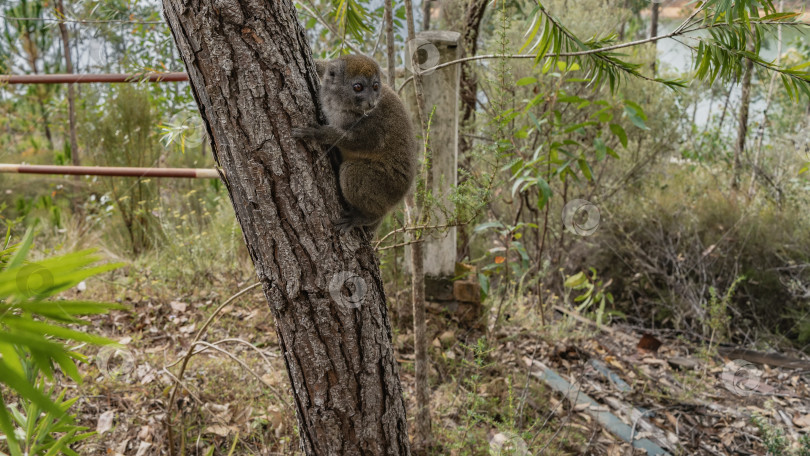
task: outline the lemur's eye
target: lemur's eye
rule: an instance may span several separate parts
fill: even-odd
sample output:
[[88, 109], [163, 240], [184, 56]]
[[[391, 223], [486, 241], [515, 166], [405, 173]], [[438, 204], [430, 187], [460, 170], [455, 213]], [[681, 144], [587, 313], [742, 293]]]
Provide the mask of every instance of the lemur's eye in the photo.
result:
[[333, 77], [337, 74], [333, 71], [330, 71], [329, 74], [329, 76]]
[[359, 83], [355, 83], [353, 86], [354, 91], [357, 92], [361, 92], [363, 89], [363, 85]]
[[380, 85], [378, 84], [380, 83], [376, 82], [373, 84], [373, 88], [375, 91], [379, 90]]

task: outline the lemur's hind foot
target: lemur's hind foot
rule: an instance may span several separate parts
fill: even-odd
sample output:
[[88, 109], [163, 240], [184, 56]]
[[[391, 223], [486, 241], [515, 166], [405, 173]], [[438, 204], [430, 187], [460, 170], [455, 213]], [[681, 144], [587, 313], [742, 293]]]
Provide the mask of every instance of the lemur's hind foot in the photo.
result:
[[379, 217], [374, 217], [366, 215], [355, 209], [351, 209], [347, 211], [344, 211], [341, 217], [334, 222], [335, 227], [343, 234], [355, 227], [367, 227], [372, 235], [375, 232], [381, 221]]

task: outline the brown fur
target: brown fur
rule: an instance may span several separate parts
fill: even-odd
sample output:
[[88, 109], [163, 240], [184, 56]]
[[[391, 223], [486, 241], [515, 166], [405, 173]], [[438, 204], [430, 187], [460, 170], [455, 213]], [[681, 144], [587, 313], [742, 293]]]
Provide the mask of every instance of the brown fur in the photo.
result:
[[345, 62], [345, 70], [347, 74], [363, 76], [369, 78], [373, 77], [375, 75], [380, 74], [380, 69], [376, 62], [371, 59], [353, 58], [357, 56], [343, 56], [339, 58]]
[[[410, 189], [416, 172], [416, 145], [409, 117], [402, 102], [394, 91], [381, 83], [380, 68], [374, 60], [362, 55], [347, 55], [334, 60], [316, 62], [321, 81], [320, 101], [329, 125], [293, 129], [295, 137], [310, 137], [339, 148], [342, 159], [339, 171], [341, 193], [350, 206], [336, 224], [342, 232], [357, 226], [366, 226], [375, 231], [383, 217], [399, 203]], [[362, 86], [360, 92], [354, 89]]]

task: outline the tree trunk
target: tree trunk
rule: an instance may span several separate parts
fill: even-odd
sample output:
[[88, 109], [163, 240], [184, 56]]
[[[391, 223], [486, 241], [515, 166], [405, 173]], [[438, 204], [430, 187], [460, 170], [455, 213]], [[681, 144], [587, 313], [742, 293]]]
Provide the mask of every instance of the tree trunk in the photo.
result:
[[722, 132], [729, 105], [731, 96], [733, 89], [733, 85], [728, 88], [721, 117], [718, 123], [718, 130], [722, 135]]
[[[461, 58], [473, 56], [477, 53], [477, 40], [481, 22], [489, 0], [471, 0], [466, 10], [462, 33], [462, 39]], [[471, 62], [461, 63], [461, 96], [463, 112], [461, 122], [465, 127], [474, 120], [474, 115], [476, 107], [477, 81], [471, 65], [475, 64]], [[472, 146], [472, 140], [466, 137], [460, 137], [459, 156], [465, 156]]]
[[384, 16], [386, 32], [387, 60], [387, 80], [390, 87], [395, 88], [396, 78], [395, 43], [393, 21], [393, 0], [384, 0]]
[[[427, 373], [429, 369], [427, 349], [425, 309], [425, 286], [423, 247], [420, 242], [425, 234], [415, 231], [412, 235], [411, 267], [412, 279], [412, 299], [414, 323], [414, 338], [416, 409], [414, 436], [415, 454], [422, 455], [426, 454], [431, 441], [429, 403], [430, 397]], [[427, 140], [427, 114], [424, 103], [422, 77], [414, 48], [408, 48], [405, 57], [410, 59], [414, 70], [412, 87], [414, 91], [422, 143], [425, 148], [429, 147]], [[412, 194], [405, 198], [408, 211], [409, 221], [412, 226], [421, 222], [424, 199], [424, 194]], [[416, 35], [412, 0], [404, 0], [408, 42], [414, 42]], [[429, 169], [423, 170], [426, 176], [430, 176]], [[431, 188], [430, 182], [425, 182], [426, 188]]]
[[[460, 93], [462, 112], [459, 124], [462, 131], [469, 131], [470, 126], [475, 119], [475, 112], [477, 104], [477, 79], [472, 66], [475, 62], [466, 62], [461, 64]], [[470, 0], [465, 11], [462, 33], [461, 58], [473, 56], [477, 53], [477, 40], [482, 20], [489, 0]], [[464, 135], [459, 135], [459, 167], [470, 170], [470, 158], [469, 154], [473, 145], [473, 139]], [[456, 234], [463, 241], [458, 243], [457, 254], [457, 260], [470, 256], [468, 227], [464, 226], [459, 226]]]
[[413, 309], [415, 372], [415, 394], [416, 402], [414, 440], [414, 453], [420, 455], [427, 454], [427, 450], [431, 443], [430, 396], [430, 390], [428, 381], [429, 361], [426, 323], [425, 286], [423, 247], [422, 239], [413, 236], [416, 242], [411, 245], [412, 299]]
[[733, 171], [731, 187], [735, 190], [739, 188], [741, 169], [741, 158], [745, 148], [748, 125], [749, 110], [751, 94], [751, 83], [753, 68], [753, 61], [746, 58], [744, 73], [741, 88], [741, 98], [739, 111], [737, 143], [734, 151], [733, 166]]
[[430, 30], [430, 23], [432, 8], [431, 0], [422, 0], [423, 25], [422, 30]]
[[[771, 77], [766, 98], [766, 105], [763, 111], [763, 118], [756, 136], [755, 149], [755, 153], [752, 168], [752, 172], [749, 184], [748, 193], [749, 197], [753, 196], [756, 181], [760, 166], [760, 160], [766, 125], [767, 127], [769, 109], [772, 103], [776, 80], [778, 73], [774, 72]], [[777, 25], [777, 53], [775, 62], [777, 66], [781, 65], [781, 58], [783, 46], [783, 42], [782, 25]], [[780, 0], [777, 12], [784, 12], [784, 0]]]
[[[79, 167], [80, 163], [76, 127], [75, 100], [75, 84], [68, 84], [68, 100], [69, 122], [69, 136], [72, 165]], [[73, 74], [73, 66], [71, 57], [68, 31], [65, 22], [59, 21], [59, 28], [63, 45], [63, 49], [66, 68], [66, 73]], [[66, 16], [63, 4], [63, 0], [57, 0], [55, 6], [58, 18], [62, 19]], [[76, 175], [76, 180], [80, 177]]]
[[[651, 15], [650, 38], [658, 36], [659, 17], [661, 5], [658, 3], [653, 3], [652, 6]], [[651, 65], [652, 74], [655, 78], [656, 70], [657, 53], [654, 53]], [[652, 43], [654, 49], [657, 48], [657, 43]]]
[[[619, 28], [618, 40], [621, 42], [625, 41], [625, 37], [627, 20], [623, 17], [622, 21]], [[624, 9], [629, 9], [630, 7], [630, 0], [625, 0], [623, 6]]]
[[[36, 96], [42, 117], [43, 128], [50, 150], [54, 150], [53, 140], [50, 128], [48, 113], [44, 101], [47, 96], [47, 89], [44, 87], [38, 87], [36, 90]], [[26, 38], [30, 46], [28, 53], [28, 62], [34, 75], [39, 74], [37, 66], [37, 56], [35, 50], [35, 46], [31, 30], [25, 29]]]
[[275, 319], [276, 329], [293, 391], [303, 452], [307, 455], [410, 455], [404, 403], [391, 341], [391, 331], [377, 259], [367, 237], [359, 228], [340, 236], [331, 223], [340, 212], [335, 175], [323, 148], [310, 141], [292, 139], [290, 129], [324, 119], [314, 102], [319, 86], [306, 36], [290, 0], [163, 0], [165, 15], [188, 72], [192, 90], [212, 142], [213, 155], [224, 174], [223, 178], [258, 276]]

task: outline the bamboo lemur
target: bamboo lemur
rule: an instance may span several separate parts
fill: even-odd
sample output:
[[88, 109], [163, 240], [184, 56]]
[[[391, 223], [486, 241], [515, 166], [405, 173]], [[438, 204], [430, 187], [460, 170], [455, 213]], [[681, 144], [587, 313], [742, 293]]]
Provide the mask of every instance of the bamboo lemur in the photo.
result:
[[341, 193], [350, 206], [334, 224], [343, 234], [355, 227], [369, 227], [372, 233], [377, 229], [383, 217], [399, 203], [410, 189], [417, 170], [416, 145], [409, 116], [395, 91], [382, 83], [380, 67], [374, 60], [363, 55], [347, 55], [331, 60], [316, 60], [316, 67], [321, 81], [320, 102], [328, 124], [292, 129], [293, 136], [300, 138], [311, 138], [338, 148], [340, 152], [339, 181]]

